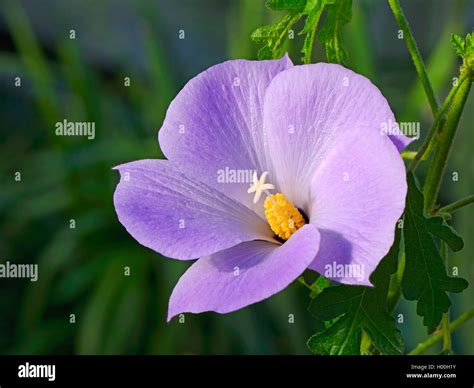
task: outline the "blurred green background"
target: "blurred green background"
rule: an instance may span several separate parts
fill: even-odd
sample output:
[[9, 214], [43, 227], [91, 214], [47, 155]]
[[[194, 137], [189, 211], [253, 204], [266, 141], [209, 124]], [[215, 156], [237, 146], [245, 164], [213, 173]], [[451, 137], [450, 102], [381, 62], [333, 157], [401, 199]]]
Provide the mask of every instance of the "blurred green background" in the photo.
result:
[[[165, 323], [167, 304], [172, 288], [189, 263], [167, 259], [139, 245], [118, 222], [111, 198], [119, 175], [110, 169], [115, 165], [137, 159], [161, 157], [156, 137], [168, 104], [188, 79], [212, 65], [230, 58], [255, 59], [257, 48], [248, 38], [255, 27], [278, 20], [281, 16], [264, 8], [264, 1], [250, 0], [156, 0], [101, 0], [1, 0], [0, 25], [0, 262], [39, 263], [39, 280], [35, 284], [25, 279], [0, 279], [0, 354], [306, 354], [305, 341], [317, 328], [307, 308], [309, 302], [308, 291], [297, 282], [273, 298], [228, 315], [213, 314], [187, 315], [185, 323]], [[424, 134], [433, 119], [404, 42], [397, 38], [397, 27], [386, 1], [353, 1], [353, 19], [345, 31], [351, 68], [369, 77], [387, 97], [399, 121], [419, 121]], [[402, 1], [439, 98], [445, 97], [460, 64], [449, 44], [451, 33], [465, 34], [473, 25], [474, 7], [473, 1]], [[469, 97], [440, 197], [444, 204], [474, 193], [474, 133], [472, 124], [474, 98]], [[474, 206], [454, 215], [454, 225], [465, 239], [465, 249], [449, 259], [459, 268], [459, 274], [474, 283]], [[403, 302], [397, 310], [406, 318], [401, 327], [408, 351], [427, 336], [413, 303]], [[54, 135], [54, 123], [64, 120], [96, 122], [96, 138], [60, 137]], [[457, 353], [474, 354], [474, 321], [455, 333], [452, 345]], [[461, 295], [453, 297], [452, 319], [473, 305], [473, 285]], [[299, 62], [301, 43], [297, 38], [287, 48], [294, 62]], [[315, 45], [315, 60], [325, 60], [319, 45]], [[460, 174], [457, 183], [449, 179], [455, 170]], [[132, 276], [124, 277], [124, 266], [130, 266]], [[288, 314], [294, 314], [296, 323], [288, 324]], [[21, 182], [14, 181], [16, 172], [21, 172]], [[124, 77], [130, 77], [130, 87], [124, 86]], [[179, 39], [179, 30], [184, 30], [186, 39]], [[15, 77], [21, 77], [21, 86], [15, 86]], [[75, 39], [70, 39], [70, 29], [75, 29]], [[75, 323], [70, 323], [70, 314], [75, 314]], [[72, 218], [77, 226], [70, 228]]]

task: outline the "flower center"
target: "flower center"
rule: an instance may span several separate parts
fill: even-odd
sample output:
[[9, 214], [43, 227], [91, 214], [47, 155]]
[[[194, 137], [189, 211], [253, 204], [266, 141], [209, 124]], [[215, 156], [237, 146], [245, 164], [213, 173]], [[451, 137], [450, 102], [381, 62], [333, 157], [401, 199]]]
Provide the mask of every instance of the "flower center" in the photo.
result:
[[302, 214], [282, 193], [270, 194], [269, 190], [274, 190], [274, 185], [265, 182], [268, 172], [264, 171], [259, 179], [256, 171], [253, 176], [253, 182], [248, 189], [248, 193], [255, 193], [253, 203], [257, 204], [263, 192], [268, 196], [264, 201], [265, 215], [270, 227], [277, 237], [283, 240], [288, 240], [292, 234], [293, 234], [306, 223], [306, 220]]
[[269, 195], [265, 200], [264, 205], [266, 218], [273, 232], [279, 237], [284, 240], [288, 240], [292, 234], [293, 234], [306, 223], [299, 210], [281, 193], [278, 193], [273, 195]]

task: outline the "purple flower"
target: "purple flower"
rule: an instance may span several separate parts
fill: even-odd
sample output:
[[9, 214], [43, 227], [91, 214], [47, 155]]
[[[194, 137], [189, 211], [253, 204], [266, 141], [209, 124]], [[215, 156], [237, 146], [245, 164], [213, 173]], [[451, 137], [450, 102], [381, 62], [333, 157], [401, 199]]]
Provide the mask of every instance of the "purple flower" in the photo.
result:
[[399, 151], [411, 141], [401, 133], [388, 135], [381, 129], [396, 122], [386, 99], [368, 79], [338, 65], [321, 63], [295, 67], [286, 56], [280, 60], [264, 61], [233, 60], [211, 67], [188, 82], [171, 104], [159, 134], [159, 142], [167, 160], [141, 160], [117, 166], [122, 177], [113, 197], [119, 220], [139, 243], [164, 255], [181, 260], [197, 259], [179, 280], [170, 298], [168, 320], [179, 313], [212, 311], [227, 313], [267, 298], [285, 288], [308, 268], [340, 283], [370, 285], [369, 276], [392, 245], [396, 221], [403, 213], [406, 190], [405, 170]]

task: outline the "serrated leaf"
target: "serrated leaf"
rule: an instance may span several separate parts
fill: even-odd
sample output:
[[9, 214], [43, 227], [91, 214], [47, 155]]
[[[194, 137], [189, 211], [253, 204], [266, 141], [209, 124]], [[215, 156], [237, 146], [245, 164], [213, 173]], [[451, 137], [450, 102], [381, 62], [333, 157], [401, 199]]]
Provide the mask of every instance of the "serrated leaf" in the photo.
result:
[[469, 57], [473, 55], [474, 53], [473, 39], [474, 33], [472, 32], [466, 35], [465, 39], [458, 35], [454, 33], [451, 37], [451, 44], [455, 51], [458, 56], [462, 57], [465, 61], [469, 61]]
[[326, 288], [312, 303], [310, 309], [317, 319], [327, 321], [340, 317], [330, 327], [312, 336], [308, 341], [307, 345], [312, 352], [318, 354], [360, 354], [360, 346], [362, 329], [366, 331], [376, 348], [383, 354], [401, 354], [403, 350], [403, 340], [393, 317], [387, 312], [386, 301], [390, 278], [397, 268], [401, 232], [397, 229], [393, 246], [374, 272], [370, 278], [375, 287], [352, 286], [344, 285]]
[[472, 34], [467, 34], [465, 40], [465, 48], [468, 54], [472, 51], [473, 47], [472, 41], [474, 33], [470, 33]]
[[264, 45], [258, 55], [259, 59], [275, 59], [280, 57], [283, 53], [283, 46], [287, 38], [286, 34], [293, 25], [306, 15], [305, 25], [299, 35], [306, 35], [302, 49], [303, 58], [302, 59], [304, 63], [310, 63], [313, 44], [319, 20], [327, 4], [335, 5], [338, 2], [347, 0], [270, 0], [265, 4], [268, 8], [279, 11], [286, 10], [287, 14], [280, 22], [258, 28], [252, 33], [251, 38], [255, 43]]
[[288, 18], [285, 17], [282, 21], [272, 24], [263, 26], [256, 29], [251, 35], [251, 39], [256, 43], [261, 44], [266, 43], [270, 40], [277, 39], [285, 27]]
[[451, 44], [454, 49], [459, 56], [463, 56], [464, 55], [465, 47], [465, 43], [463, 39], [458, 35], [457, 34], [453, 34], [451, 38]]
[[319, 31], [318, 36], [321, 43], [325, 48], [327, 61], [333, 63], [345, 65], [347, 61], [347, 52], [344, 47], [343, 34], [343, 29], [345, 25], [349, 23], [352, 17], [352, 0], [338, 0], [333, 3], [326, 6], [327, 14], [323, 28]]
[[442, 223], [437, 218], [427, 218], [423, 213], [423, 195], [414, 176], [411, 172], [407, 177], [408, 183], [408, 191], [404, 222], [404, 235], [406, 258], [404, 275], [402, 281], [402, 292], [407, 300], [417, 300], [417, 314], [423, 317], [423, 323], [427, 328], [429, 333], [433, 332], [439, 324], [443, 313], [447, 312], [451, 304], [447, 292], [460, 292], [468, 286], [466, 279], [449, 277], [433, 236], [441, 238], [453, 248], [462, 248], [462, 240], [453, 230]]
[[350, 355], [359, 354], [360, 352], [361, 330], [358, 329], [358, 322], [351, 321], [351, 315], [347, 314], [340, 318], [332, 325], [327, 329], [321, 333], [318, 333], [314, 335], [308, 340], [307, 345], [313, 353], [323, 355]]
[[429, 229], [432, 234], [446, 242], [451, 249], [456, 252], [461, 250], [464, 246], [463, 240], [459, 234], [444, 220], [440, 217], [431, 217], [427, 219], [427, 223], [429, 223]]
[[283, 54], [283, 45], [287, 38], [287, 33], [291, 26], [297, 22], [302, 15], [299, 13], [290, 12], [279, 22], [257, 28], [251, 35], [251, 39], [256, 43], [265, 45], [259, 50], [258, 57], [260, 59], [275, 59], [280, 58]]
[[314, 38], [320, 18], [324, 9], [324, 7], [327, 2], [326, 0], [319, 0], [311, 10], [305, 22], [304, 29], [298, 34], [302, 35], [306, 35], [301, 52], [303, 55], [302, 59], [303, 63], [308, 64], [311, 62], [311, 57]]

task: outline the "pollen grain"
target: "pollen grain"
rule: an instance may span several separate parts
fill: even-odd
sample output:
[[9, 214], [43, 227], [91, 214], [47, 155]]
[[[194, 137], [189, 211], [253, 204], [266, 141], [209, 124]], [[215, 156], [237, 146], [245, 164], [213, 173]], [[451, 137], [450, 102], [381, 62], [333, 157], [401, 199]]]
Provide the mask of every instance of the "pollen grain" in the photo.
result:
[[269, 196], [265, 199], [264, 205], [266, 218], [273, 232], [279, 237], [284, 240], [288, 240], [290, 236], [303, 226], [305, 224], [305, 220], [299, 210], [281, 193], [277, 193]]

